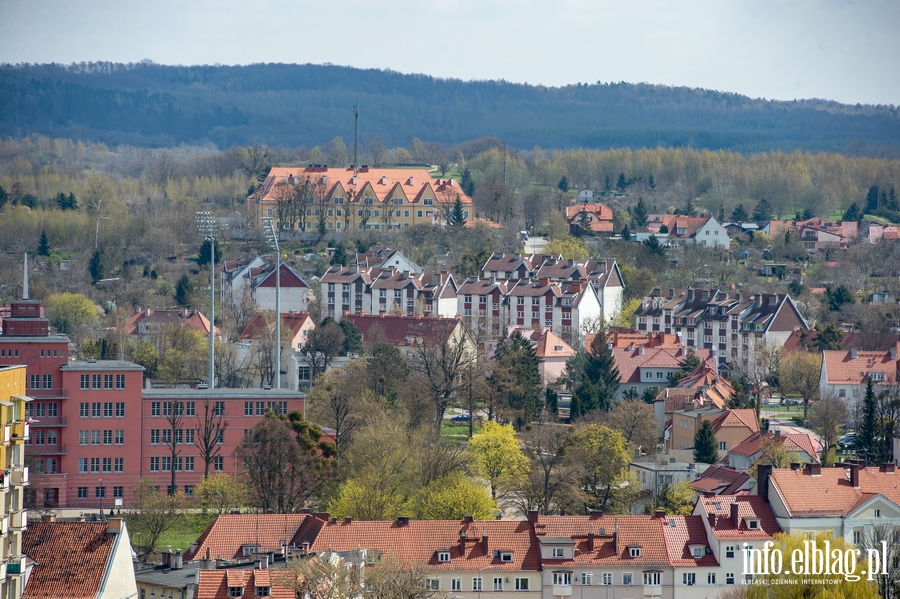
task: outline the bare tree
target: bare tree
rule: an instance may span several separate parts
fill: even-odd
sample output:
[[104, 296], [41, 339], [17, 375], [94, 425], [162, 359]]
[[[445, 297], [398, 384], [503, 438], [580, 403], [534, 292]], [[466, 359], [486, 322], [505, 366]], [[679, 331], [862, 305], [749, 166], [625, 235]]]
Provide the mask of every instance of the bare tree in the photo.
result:
[[[861, 543], [856, 543], [860, 550], [874, 550], [878, 552], [883, 565], [888, 574], [878, 574], [877, 579], [879, 596], [884, 599], [895, 599], [900, 598], [900, 528], [888, 525], [877, 525], [871, 527], [867, 527]], [[887, 555], [883, 555], [885, 547], [887, 548]]]
[[613, 429], [622, 433], [627, 443], [650, 449], [649, 452], [653, 452], [659, 440], [656, 428], [656, 422], [653, 411], [653, 406], [640, 399], [619, 401], [611, 411], [605, 414], [604, 423]]
[[220, 386], [228, 388], [234, 388], [242, 386], [250, 370], [248, 360], [239, 358], [237, 349], [234, 344], [216, 340], [215, 357], [215, 371], [217, 380]]
[[577, 493], [577, 486], [579, 471], [578, 466], [569, 457], [572, 430], [570, 426], [555, 424], [542, 424], [522, 435], [525, 442], [525, 451], [531, 462], [531, 468], [526, 476], [517, 477], [513, 483], [513, 502], [523, 515], [535, 509], [542, 514], [552, 514], [561, 512], [565, 507], [574, 503], [574, 497]]
[[749, 349], [736, 366], [742, 377], [750, 386], [755, 395], [755, 411], [758, 419], [761, 409], [761, 397], [762, 383], [772, 376], [777, 372], [781, 356], [779, 347], [775, 345], [761, 342], [751, 343]]
[[209, 477], [210, 466], [221, 451], [221, 441], [229, 423], [224, 417], [224, 411], [218, 402], [214, 405], [211, 399], [207, 397], [203, 400], [202, 412], [198, 411], [196, 415], [197, 421], [197, 427], [194, 442], [200, 453], [200, 457], [204, 464], [204, 479]]
[[346, 559], [329, 551], [310, 557], [296, 557], [288, 560], [285, 569], [274, 576], [276, 583], [293, 591], [297, 597], [304, 597], [310, 599], [350, 599], [360, 596], [363, 588], [363, 570], [358, 558], [355, 564], [353, 558]]
[[311, 366], [313, 378], [326, 371], [333, 358], [341, 353], [345, 339], [343, 331], [336, 322], [332, 321], [309, 332], [307, 344], [305, 348], [307, 360]]
[[365, 374], [363, 365], [355, 362], [345, 368], [319, 375], [307, 397], [307, 410], [310, 420], [334, 429], [338, 456], [348, 446], [352, 439], [352, 435], [357, 427], [363, 425], [369, 414], [369, 406], [375, 403], [372, 390], [368, 389], [364, 381]]
[[850, 414], [844, 402], [833, 395], [828, 394], [815, 403], [810, 413], [810, 419], [817, 432], [822, 436], [823, 444], [822, 464], [828, 465], [828, 457], [830, 449], [834, 446], [840, 428], [847, 420]]
[[173, 527], [180, 518], [184, 505], [184, 496], [178, 493], [170, 495], [160, 494], [153, 479], [142, 478], [138, 482], [135, 494], [136, 506], [125, 516], [132, 534], [141, 533], [143, 556], [153, 553], [160, 536]]
[[183, 435], [183, 419], [184, 403], [179, 401], [163, 402], [163, 415], [168, 427], [162, 431], [163, 435], [163, 442], [167, 447], [169, 451], [171, 463], [170, 462], [171, 482], [168, 491], [168, 495], [174, 495], [176, 488], [176, 474], [178, 469], [177, 465], [180, 458], [181, 451], [179, 446], [184, 442]]
[[390, 152], [384, 139], [380, 137], [372, 137], [368, 143], [366, 153], [373, 167], [383, 167], [386, 163]]
[[781, 360], [779, 367], [779, 381], [782, 391], [793, 394], [798, 394], [803, 398], [804, 408], [804, 421], [808, 416], [808, 409], [810, 402], [818, 397], [820, 385], [821, 363], [821, 355], [798, 350], [790, 353]]

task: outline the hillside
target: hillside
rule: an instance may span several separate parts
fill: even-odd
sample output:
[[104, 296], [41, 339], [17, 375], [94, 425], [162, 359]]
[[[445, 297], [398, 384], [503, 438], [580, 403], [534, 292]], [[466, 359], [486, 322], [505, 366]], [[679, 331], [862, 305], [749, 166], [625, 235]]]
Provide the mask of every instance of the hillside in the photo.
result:
[[353, 102], [360, 104], [361, 142], [379, 136], [392, 146], [405, 146], [413, 136], [450, 145], [483, 136], [493, 136], [516, 148], [688, 147], [749, 152], [772, 150], [830, 151], [863, 156], [900, 157], [900, 118], [897, 107], [850, 106], [822, 100], [772, 102], [723, 92], [642, 84], [579, 84], [555, 88], [495, 81], [464, 81], [328, 65], [261, 64], [245, 66], [166, 66], [149, 64], [82, 63], [77, 65], [0, 65], [0, 137], [22, 137], [36, 133], [48, 136], [157, 147], [211, 142], [222, 148], [255, 140], [288, 147], [320, 145], [337, 135], [353, 139]]

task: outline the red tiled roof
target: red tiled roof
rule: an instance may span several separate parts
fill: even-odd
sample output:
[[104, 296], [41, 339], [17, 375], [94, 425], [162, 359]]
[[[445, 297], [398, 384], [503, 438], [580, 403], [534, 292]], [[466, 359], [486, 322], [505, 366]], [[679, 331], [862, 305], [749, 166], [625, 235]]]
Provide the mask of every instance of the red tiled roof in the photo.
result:
[[254, 570], [229, 569], [225, 570], [198, 570], [198, 582], [194, 594], [195, 599], [230, 599], [229, 588], [240, 586], [243, 590], [243, 598], [256, 598], [255, 587], [270, 587], [270, 599], [295, 599], [295, 592], [277, 584], [272, 584], [272, 577], [268, 570]]
[[714, 420], [712, 424], [715, 431], [717, 432], [723, 427], [746, 427], [753, 433], [760, 431], [755, 409], [729, 409]]
[[188, 560], [205, 558], [208, 550], [210, 558], [235, 559], [243, 556], [242, 545], [258, 545], [261, 551], [280, 549], [282, 541], [289, 543], [303, 522], [312, 516], [304, 514], [231, 514], [218, 516], [202, 534], [198, 539], [196, 548], [192, 547], [184, 556]]
[[[590, 516], [539, 516], [534, 526], [538, 538], [572, 538], [578, 550], [573, 559], [543, 559], [544, 567], [581, 565], [586, 566], [658, 566], [669, 565], [668, 551], [662, 527], [665, 519], [647, 515], [622, 515], [616, 516], [594, 514]], [[630, 557], [629, 545], [641, 546], [641, 555], [634, 558]], [[593, 534], [593, 550], [590, 546], [589, 534]]]
[[609, 207], [603, 204], [595, 203], [588, 204], [584, 203], [580, 203], [566, 208], [566, 218], [569, 223], [575, 225], [580, 224], [581, 213], [586, 212], [589, 214], [589, 220], [590, 230], [594, 232], [606, 232], [608, 233], [613, 231], [613, 212]]
[[779, 444], [784, 451], [791, 452], [805, 452], [809, 458], [817, 461], [817, 453], [814, 442], [809, 434], [801, 434], [797, 433], [777, 435], [771, 432], [767, 433], [761, 431], [751, 435], [729, 451], [729, 453], [748, 457], [752, 457], [765, 451], [769, 444]]
[[691, 486], [698, 491], [705, 494], [722, 495], [734, 495], [747, 490], [748, 483], [752, 482], [749, 474], [745, 472], [740, 472], [735, 469], [720, 465], [711, 465], [702, 473], [700, 477], [691, 483]]
[[[396, 521], [352, 521], [326, 522], [313, 538], [295, 539], [294, 543], [310, 542], [310, 552], [343, 551], [362, 548], [379, 551], [400, 559], [425, 564], [431, 570], [470, 570], [490, 567], [494, 570], [538, 570], [540, 566], [540, 555], [529, 521], [423, 521], [411, 520], [403, 526]], [[494, 554], [495, 549], [513, 551], [512, 561], [504, 562]], [[450, 562], [437, 562], [437, 549], [449, 550], [451, 557]], [[466, 538], [461, 538], [460, 531], [466, 531]], [[482, 539], [487, 535], [487, 547]]]
[[107, 533], [107, 523], [47, 522], [29, 522], [22, 539], [22, 552], [37, 563], [33, 568], [23, 595], [23, 599], [94, 599], [98, 594], [109, 564], [116, 533]]
[[851, 357], [851, 350], [825, 350], [822, 355], [828, 384], [842, 384], [865, 385], [871, 372], [882, 372], [886, 375], [883, 383], [891, 383], [897, 380], [898, 359], [891, 357], [890, 352], [868, 351], [856, 351], [857, 358]]
[[886, 473], [875, 467], [859, 468], [859, 488], [852, 487], [849, 478], [849, 470], [842, 466], [829, 468], [821, 467], [821, 475], [810, 475], [806, 470], [774, 469], [769, 481], [781, 498], [791, 516], [844, 516], [852, 512], [863, 495], [879, 493], [900, 506], [900, 473]]
[[[708, 541], [704, 524], [700, 516], [687, 516], [669, 515], [664, 518], [663, 528], [670, 564], [674, 566], [718, 566], [717, 560], [712, 553], [707, 554], [705, 550], [708, 545]], [[691, 545], [699, 545], [703, 547], [701, 557], [695, 558], [691, 549]]]
[[[641, 383], [639, 367], [652, 367], [678, 369], [679, 363], [686, 358], [683, 348], [662, 347], [632, 348], [612, 348], [614, 360], [619, 371], [621, 383]], [[704, 362], [710, 359], [712, 350], [704, 348], [694, 349], [696, 355]]]
[[[768, 539], [781, 531], [771, 508], [762, 497], [743, 495], [720, 495], [716, 496], [701, 496], [695, 508], [694, 514], [707, 517], [713, 534], [718, 540], [761, 540]], [[759, 520], [759, 529], [751, 529], [747, 527], [747, 518]], [[738, 523], [732, 517], [732, 504], [738, 505]], [[715, 514], [715, 518], [710, 517]]]
[[[240, 339], [260, 339], [262, 331], [267, 329], [274, 330], [274, 311], [269, 314], [256, 313], [240, 335]], [[302, 328], [311, 318], [308, 313], [296, 312], [283, 312], [281, 316], [282, 322], [282, 335], [290, 339], [296, 338]]]

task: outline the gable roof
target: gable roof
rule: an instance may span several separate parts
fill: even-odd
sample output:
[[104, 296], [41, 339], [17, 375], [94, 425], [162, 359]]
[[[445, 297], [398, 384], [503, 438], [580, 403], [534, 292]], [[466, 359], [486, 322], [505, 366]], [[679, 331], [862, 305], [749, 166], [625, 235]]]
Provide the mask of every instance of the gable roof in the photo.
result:
[[234, 559], [243, 556], [242, 546], [247, 545], [257, 545], [261, 551], [280, 549], [282, 541], [289, 543], [303, 522], [313, 516], [305, 514], [228, 514], [218, 516], [207, 528], [185, 554], [185, 560], [205, 558], [208, 552], [210, 558]]
[[437, 339], [439, 335], [448, 337], [452, 336], [458, 327], [462, 326], [459, 318], [444, 318], [401, 316], [393, 316], [382, 313], [378, 315], [352, 314], [345, 314], [342, 318], [352, 323], [357, 329], [362, 337], [362, 343], [371, 343], [373, 337], [381, 335], [381, 340], [392, 345], [418, 345], [420, 338], [422, 342]]
[[[764, 498], [756, 495], [717, 495], [715, 496], [701, 496], [695, 507], [694, 514], [706, 516], [713, 534], [718, 540], [760, 540], [769, 539], [775, 534], [781, 532], [773, 511]], [[747, 519], [754, 519], [759, 521], [759, 528], [751, 529], [747, 527]], [[737, 506], [735, 515], [733, 505]]]
[[880, 381], [872, 380], [877, 383], [891, 383], [897, 380], [897, 373], [900, 366], [900, 359], [896, 356], [900, 355], [900, 342], [895, 350], [885, 352], [875, 351], [839, 350], [823, 350], [823, 368], [827, 384], [838, 384], [865, 385], [871, 374], [877, 372], [884, 373], [884, 379]]
[[[717, 566], [718, 562], [712, 553], [707, 553], [706, 549], [709, 543], [704, 525], [701, 516], [694, 516], [666, 515], [662, 526], [669, 562], [673, 566]], [[690, 546], [702, 545], [702, 552], [699, 558], [694, 556]]]
[[746, 494], [752, 485], [753, 480], [749, 474], [723, 465], [712, 465], [690, 484], [694, 489], [705, 495], [733, 495]]
[[[639, 347], [612, 348], [613, 357], [620, 374], [621, 384], [645, 382], [640, 378], [640, 368], [645, 367], [680, 369], [679, 363], [684, 360], [687, 355], [686, 349], [671, 347]], [[701, 361], [705, 362], [712, 357], [712, 350], [707, 348], [695, 348], [694, 352]], [[653, 379], [657, 384], [661, 381]]]
[[66, 522], [41, 522], [29, 522], [22, 538], [22, 552], [36, 562], [28, 579], [28, 583], [22, 596], [26, 599], [94, 599], [98, 595], [109, 565], [117, 533], [108, 532], [107, 523]]
[[613, 212], [609, 207], [603, 204], [595, 203], [580, 203], [566, 207], [566, 219], [570, 225], [580, 225], [581, 213], [588, 213], [589, 225], [590, 231], [597, 233], [603, 232], [608, 233], [613, 233]]
[[295, 599], [296, 595], [294, 591], [276, 584], [272, 584], [272, 577], [269, 570], [218, 569], [216, 570], [198, 570], [197, 584], [194, 594], [195, 599], [230, 599], [229, 587], [240, 587], [244, 590], [242, 596], [246, 598], [256, 597], [255, 587], [270, 587], [269, 599]]
[[759, 423], [754, 409], [729, 409], [713, 420], [712, 425], [715, 432], [719, 432], [720, 429], [726, 427], [747, 427], [752, 433], [759, 432]]
[[803, 453], [810, 459], [817, 461], [817, 452], [814, 441], [809, 434], [792, 433], [786, 434], [778, 434], [771, 432], [759, 431], [749, 436], [736, 446], [729, 450], [729, 454], [734, 454], [754, 459], [765, 452], [770, 445], [779, 445], [785, 452]]
[[[262, 313], [258, 312], [253, 315], [250, 321], [240, 335], [240, 339], [245, 340], [249, 340], [260, 339], [263, 331], [268, 329], [274, 331], [275, 323], [275, 319], [274, 312], [268, 313]], [[291, 339], [295, 339], [301, 330], [308, 321], [312, 322], [310, 315], [304, 312], [282, 312], [281, 316], [282, 324], [282, 336]]]
[[849, 469], [843, 466], [827, 468], [820, 468], [821, 475], [811, 475], [807, 469], [796, 470], [779, 468], [774, 469], [769, 478], [769, 484], [780, 496], [789, 514], [793, 517], [845, 516], [854, 511], [862, 501], [868, 500], [867, 495], [880, 494], [900, 506], [900, 475], [893, 472], [884, 472], [876, 467], [858, 467], [859, 486], [855, 488], [851, 485]]
[[[577, 550], [572, 558], [542, 559], [545, 568], [572, 566], [632, 566], [637, 567], [669, 565], [669, 557], [662, 526], [665, 519], [647, 515], [607, 515], [597, 512], [589, 516], [538, 516], [534, 524], [537, 540], [547, 543], [574, 542]], [[630, 547], [641, 547], [640, 556], [631, 558]]]
[[[172, 326], [186, 326], [192, 328], [205, 336], [209, 336], [210, 326], [209, 319], [198, 310], [156, 310], [148, 308], [136, 312], [128, 317], [121, 333], [125, 335], [132, 335], [139, 334], [139, 327], [143, 324], [156, 329], [163, 329]], [[215, 335], [219, 337], [221, 333], [218, 327], [215, 327]]]

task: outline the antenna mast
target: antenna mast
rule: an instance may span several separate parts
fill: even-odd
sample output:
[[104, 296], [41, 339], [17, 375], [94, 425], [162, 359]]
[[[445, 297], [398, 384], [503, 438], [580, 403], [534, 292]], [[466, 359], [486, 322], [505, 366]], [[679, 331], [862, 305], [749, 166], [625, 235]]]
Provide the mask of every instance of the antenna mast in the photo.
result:
[[355, 120], [354, 143], [354, 149], [353, 162], [354, 174], [358, 175], [359, 171], [358, 152], [359, 141], [358, 138], [358, 121], [359, 117], [358, 102], [358, 98], [357, 101], [354, 105], [353, 110]]

